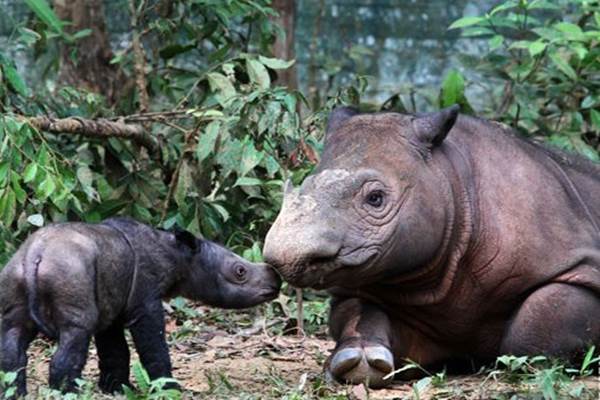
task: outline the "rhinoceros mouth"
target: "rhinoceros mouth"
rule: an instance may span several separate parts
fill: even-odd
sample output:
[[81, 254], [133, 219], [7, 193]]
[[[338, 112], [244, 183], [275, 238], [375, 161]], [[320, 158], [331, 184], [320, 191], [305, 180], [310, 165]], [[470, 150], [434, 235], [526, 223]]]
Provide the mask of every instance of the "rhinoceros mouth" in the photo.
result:
[[293, 265], [279, 266], [278, 269], [285, 280], [294, 286], [301, 288], [310, 287], [316, 289], [326, 289], [330, 287], [342, 285], [359, 286], [360, 277], [364, 274], [361, 272], [370, 267], [376, 259], [378, 255], [378, 251], [373, 248], [363, 254], [360, 259], [351, 257], [355, 251], [340, 254], [331, 258], [313, 259], [309, 261], [298, 262]]

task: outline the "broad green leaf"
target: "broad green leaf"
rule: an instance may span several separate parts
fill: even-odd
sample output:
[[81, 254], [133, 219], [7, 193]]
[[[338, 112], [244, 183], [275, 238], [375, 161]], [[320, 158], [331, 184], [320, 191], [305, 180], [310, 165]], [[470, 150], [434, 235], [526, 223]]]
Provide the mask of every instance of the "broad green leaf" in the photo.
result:
[[36, 176], [38, 167], [36, 162], [30, 162], [32, 163], [28, 164], [23, 173], [23, 181], [26, 183], [30, 182], [34, 180]]
[[566, 75], [571, 79], [573, 80], [577, 80], [577, 75], [575, 71], [566, 61], [562, 59], [560, 55], [556, 53], [551, 53], [549, 56], [556, 66]]
[[464, 97], [464, 80], [462, 76], [458, 71], [452, 70], [447, 75], [442, 84], [441, 107], [447, 107], [459, 103], [461, 98]]
[[249, 140], [245, 143], [242, 154], [241, 164], [239, 168], [239, 175], [243, 176], [255, 168], [261, 161], [264, 156], [263, 152], [257, 150], [251, 140]]
[[1, 187], [3, 182], [5, 182], [8, 178], [8, 174], [10, 165], [10, 161], [4, 161], [0, 162], [0, 187]]
[[531, 42], [528, 48], [530, 55], [533, 57], [543, 52], [546, 48], [547, 44], [543, 42], [539, 41], [533, 41], [535, 42]]
[[296, 97], [293, 93], [287, 93], [284, 98], [284, 102], [288, 111], [291, 113], [295, 113], [296, 111], [296, 106], [297, 102]]
[[92, 29], [83, 29], [73, 34], [72, 38], [75, 40], [78, 40], [85, 37], [89, 36], [93, 32]]
[[27, 96], [28, 92], [27, 87], [19, 74], [15, 68], [9, 65], [5, 64], [3, 66], [4, 74], [10, 86], [14, 91], [23, 96]]
[[27, 217], [27, 221], [31, 224], [38, 227], [42, 227], [44, 224], [44, 217], [40, 214], [34, 214]]
[[502, 46], [504, 39], [504, 37], [500, 35], [494, 35], [488, 42], [488, 44], [490, 48], [490, 50], [494, 50]]
[[564, 33], [569, 35], [569, 37], [575, 39], [579, 39], [583, 38], [583, 32], [579, 26], [575, 24], [566, 22], [559, 22], [554, 25], [555, 28]]
[[590, 113], [591, 121], [596, 130], [600, 131], [600, 112], [596, 110], [592, 109], [591, 108]]
[[40, 185], [38, 189], [41, 197], [46, 198], [50, 196], [54, 192], [56, 188], [56, 184], [51, 176], [47, 175]]
[[187, 194], [192, 186], [193, 182], [192, 171], [190, 167], [185, 160], [181, 165], [179, 172], [177, 185], [173, 196], [175, 201], [178, 206], [182, 207], [185, 203]]
[[223, 222], [227, 222], [229, 220], [230, 216], [229, 212], [221, 205], [217, 203], [210, 203], [210, 204], [218, 213], [222, 218]]
[[257, 186], [261, 185], [262, 181], [261, 180], [257, 178], [245, 177], [241, 177], [236, 180], [234, 187], [237, 186]]
[[207, 74], [208, 81], [212, 91], [214, 91], [218, 102], [224, 107], [229, 99], [236, 95], [236, 91], [231, 81], [224, 75], [220, 73], [216, 72], [211, 73]]
[[200, 162], [204, 160], [213, 152], [218, 138], [221, 125], [221, 121], [211, 121], [200, 135], [197, 145], [196, 152], [197, 157]]
[[63, 33], [62, 26], [63, 24], [45, 0], [25, 0], [25, 2], [29, 7], [36, 15], [42, 21], [56, 32], [61, 34]]
[[270, 78], [267, 70], [264, 65], [260, 62], [249, 57], [246, 61], [249, 76], [252, 82], [254, 83], [262, 89], [268, 89], [270, 85]]
[[467, 16], [459, 19], [453, 22], [448, 28], [449, 30], [451, 29], [455, 29], [462, 28], [478, 24], [483, 21], [486, 20], [482, 17]]
[[6, 188], [3, 195], [0, 198], [0, 216], [3, 223], [6, 228], [11, 225], [14, 219], [16, 212], [16, 197], [14, 192], [10, 188]]
[[13, 171], [11, 171], [11, 185], [15, 194], [17, 200], [20, 204], [24, 204], [27, 197], [27, 193], [23, 189], [20, 184], [20, 179], [21, 181], [19, 174]]
[[259, 56], [259, 61], [264, 65], [272, 69], [286, 69], [292, 66], [295, 62], [295, 60], [288, 60], [290, 61], [283, 60], [276, 58], [270, 58], [262, 56]]

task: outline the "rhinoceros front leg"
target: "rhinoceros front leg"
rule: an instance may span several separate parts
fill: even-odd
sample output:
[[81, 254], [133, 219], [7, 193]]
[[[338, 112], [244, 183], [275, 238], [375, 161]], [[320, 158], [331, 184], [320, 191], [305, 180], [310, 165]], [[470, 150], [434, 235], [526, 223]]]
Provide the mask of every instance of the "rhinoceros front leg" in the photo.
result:
[[600, 345], [600, 297], [591, 290], [580, 286], [562, 283], [552, 283], [538, 289], [531, 294], [518, 309], [510, 322], [502, 341], [500, 352], [504, 354], [524, 355], [543, 354], [547, 356], [563, 358], [567, 360], [574, 361], [584, 353], [591, 344]]
[[341, 299], [335, 298], [332, 300], [329, 324], [331, 334], [337, 344], [335, 349], [326, 364], [326, 373], [341, 382], [357, 384], [366, 383], [371, 387], [382, 387], [392, 382], [392, 378], [384, 379], [384, 377], [394, 370], [394, 359], [391, 349], [391, 325], [388, 317], [380, 308], [375, 305], [356, 298]]

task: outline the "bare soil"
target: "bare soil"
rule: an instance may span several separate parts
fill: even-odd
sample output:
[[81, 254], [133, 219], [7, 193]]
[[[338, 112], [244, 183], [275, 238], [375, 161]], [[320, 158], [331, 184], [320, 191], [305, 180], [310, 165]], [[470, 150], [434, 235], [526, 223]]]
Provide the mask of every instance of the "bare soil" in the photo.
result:
[[[346, 386], [324, 382], [322, 367], [334, 344], [323, 335], [304, 336], [272, 334], [266, 326], [239, 328], [223, 327], [221, 322], [210, 326], [206, 322], [199, 327], [194, 323], [194, 330], [189, 332], [190, 325], [180, 325], [171, 319], [167, 325], [174, 376], [185, 387], [184, 398], [199, 399], [309, 399], [315, 398], [364, 400], [375, 399], [543, 399], [540, 388], [523, 383], [511, 384], [489, 372], [467, 376], [459, 376], [427, 381], [395, 382], [390, 388], [381, 390], [368, 390], [361, 386]], [[48, 364], [54, 345], [39, 338], [34, 342], [29, 351], [28, 384], [31, 399], [53, 398], [46, 389]], [[563, 391], [565, 398], [600, 399], [600, 381], [598, 377], [577, 378], [567, 383]], [[98, 376], [96, 351], [92, 345], [83, 378], [93, 383]], [[91, 398], [108, 399], [115, 397], [104, 395], [94, 389]], [[138, 358], [132, 350], [134, 363]]]

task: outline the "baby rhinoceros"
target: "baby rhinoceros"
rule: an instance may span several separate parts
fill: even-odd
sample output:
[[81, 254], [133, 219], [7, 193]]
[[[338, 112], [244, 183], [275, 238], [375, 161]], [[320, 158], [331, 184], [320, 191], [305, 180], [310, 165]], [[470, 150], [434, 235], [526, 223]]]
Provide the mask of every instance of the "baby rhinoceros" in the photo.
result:
[[21, 246], [0, 274], [1, 352], [1, 370], [17, 372], [17, 396], [26, 394], [26, 349], [38, 332], [58, 341], [58, 348], [51, 361], [49, 381], [51, 387], [67, 391], [72, 391], [86, 361], [90, 338], [94, 335], [99, 361], [100, 376], [99, 385], [104, 392], [114, 392], [129, 384], [129, 352], [124, 333], [124, 327], [129, 329], [142, 363], [152, 378], [171, 376], [171, 365], [166, 341], [162, 299], [180, 295], [213, 306], [225, 308], [247, 308], [277, 297], [281, 280], [268, 265], [251, 263], [215, 243], [197, 238], [187, 232], [171, 232], [155, 229], [130, 219], [113, 217], [98, 224], [68, 223], [51, 225], [38, 230]]

